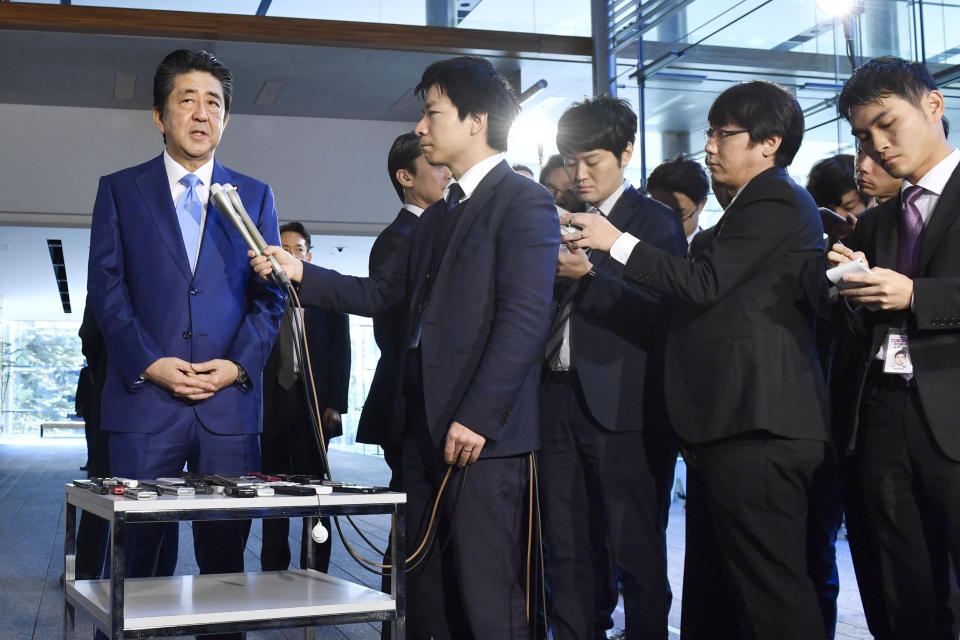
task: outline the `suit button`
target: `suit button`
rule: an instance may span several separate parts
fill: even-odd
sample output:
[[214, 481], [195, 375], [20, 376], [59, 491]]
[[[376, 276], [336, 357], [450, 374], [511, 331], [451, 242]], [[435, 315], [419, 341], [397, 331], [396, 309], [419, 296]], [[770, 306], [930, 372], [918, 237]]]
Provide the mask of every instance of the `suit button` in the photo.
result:
[[199, 290], [195, 288], [191, 288], [189, 292], [190, 294], [195, 296], [199, 294], [200, 292]]
[[186, 340], [191, 338], [192, 334], [193, 333], [189, 330], [182, 332], [182, 338]]

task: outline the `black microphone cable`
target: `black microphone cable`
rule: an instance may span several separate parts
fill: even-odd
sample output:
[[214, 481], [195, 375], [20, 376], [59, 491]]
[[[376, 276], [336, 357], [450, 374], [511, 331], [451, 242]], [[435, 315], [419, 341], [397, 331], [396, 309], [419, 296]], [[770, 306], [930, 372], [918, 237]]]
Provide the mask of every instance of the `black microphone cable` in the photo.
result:
[[[300, 336], [295, 342], [300, 358], [302, 374], [304, 378], [304, 391], [306, 395], [314, 439], [320, 452], [323, 466], [323, 473], [328, 481], [333, 482], [333, 477], [322, 429], [322, 421], [309, 352], [309, 341], [307, 337], [305, 320], [302, 312], [303, 308], [294, 286], [290, 283], [287, 287], [289, 294], [287, 301], [298, 325]], [[427, 528], [416, 550], [408, 557], [407, 562], [413, 562], [426, 548], [432, 536], [440, 501], [447, 486], [451, 473], [455, 467], [453, 463], [448, 467], [433, 504]], [[338, 516], [332, 517], [345, 548], [354, 560], [366, 568], [373, 567], [385, 570], [392, 570], [392, 565], [372, 561], [362, 556], [350, 545], [342, 531]], [[361, 531], [351, 516], [344, 516], [353, 528], [368, 545], [382, 556], [384, 552], [378, 549]], [[454, 514], [461, 496], [466, 475], [465, 472], [453, 509]], [[291, 299], [295, 304], [289, 304]]]

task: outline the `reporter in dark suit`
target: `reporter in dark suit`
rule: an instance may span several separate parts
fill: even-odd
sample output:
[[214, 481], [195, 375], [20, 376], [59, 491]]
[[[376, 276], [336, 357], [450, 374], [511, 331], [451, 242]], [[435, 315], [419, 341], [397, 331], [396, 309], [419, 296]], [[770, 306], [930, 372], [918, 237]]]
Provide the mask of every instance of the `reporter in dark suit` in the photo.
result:
[[[508, 82], [483, 58], [461, 57], [437, 62], [426, 69], [415, 92], [424, 99], [424, 116], [415, 128], [428, 162], [449, 166], [453, 175], [446, 200], [427, 208], [412, 236], [410, 252], [393, 256], [370, 278], [355, 278], [295, 261], [276, 247], [269, 249], [300, 284], [303, 302], [372, 316], [403, 302], [406, 308], [405, 335], [409, 338], [404, 380], [405, 425], [401, 471], [408, 498], [407, 539], [413, 549], [419, 541], [447, 464], [461, 467], [451, 480], [454, 487], [442, 502], [439, 527], [445, 547], [434, 546], [420, 568], [408, 574], [408, 633], [411, 637], [466, 638], [530, 638], [530, 628], [524, 617], [524, 531], [528, 484], [528, 453], [538, 448], [537, 388], [550, 312], [550, 298], [560, 234], [555, 206], [543, 187], [514, 172], [498, 152], [506, 147], [508, 130], [519, 108]], [[251, 263], [261, 275], [270, 270], [265, 258], [254, 258]]]
[[672, 296], [677, 302], [669, 333], [666, 356], [666, 395], [671, 421], [683, 443], [688, 467], [687, 549], [683, 599], [682, 630], [685, 638], [769, 638], [806, 640], [824, 638], [824, 626], [806, 564], [806, 524], [811, 492], [824, 461], [827, 436], [824, 380], [817, 357], [814, 327], [823, 278], [824, 258], [820, 217], [810, 194], [790, 180], [785, 171], [803, 140], [803, 115], [795, 98], [783, 88], [767, 82], [749, 82], [725, 90], [711, 106], [705, 151], [712, 179], [736, 193], [718, 224], [694, 237], [688, 261], [619, 231], [603, 217], [574, 214], [571, 221], [584, 229], [569, 236], [573, 246], [607, 250], [624, 265], [624, 278]]
[[[850, 339], [859, 367], [850, 375], [851, 392], [835, 412], [843, 419], [860, 462], [860, 478], [865, 497], [867, 520], [879, 539], [885, 609], [893, 638], [954, 638], [948, 606], [948, 567], [943, 554], [949, 552], [955, 567], [960, 559], [960, 437], [957, 425], [960, 403], [957, 388], [960, 352], [960, 152], [949, 145], [943, 129], [944, 97], [923, 64], [895, 58], [880, 58], [866, 62], [846, 83], [839, 98], [839, 113], [849, 121], [863, 151], [892, 176], [904, 180], [899, 194], [861, 215], [847, 246], [835, 245], [828, 257], [832, 264], [860, 257], [873, 267], [872, 272], [844, 277], [863, 286], [842, 291], [865, 328]], [[913, 370], [904, 376], [895, 367], [893, 352], [906, 347]], [[887, 338], [891, 333], [902, 337], [897, 343]]]
[[[307, 362], [300, 362], [294, 343], [300, 340], [298, 327], [294, 327], [294, 306], [286, 309], [277, 338], [264, 369], [264, 394], [263, 431], [261, 435], [261, 469], [268, 474], [292, 473], [321, 475], [326, 467], [314, 432], [312, 391], [307, 383]], [[308, 308], [301, 311], [307, 342], [313, 382], [319, 407], [324, 446], [333, 438], [342, 435], [341, 415], [347, 411], [351, 356], [349, 317], [345, 314], [320, 309]], [[289, 518], [272, 518], [262, 520], [261, 566], [264, 571], [288, 569], [291, 559], [288, 541]], [[290, 222], [279, 227], [283, 248], [297, 258], [308, 262], [312, 259], [310, 235], [301, 222]], [[329, 565], [332, 539], [320, 544], [314, 543], [307, 527], [301, 533], [300, 567], [307, 567], [307, 544], [314, 545], [314, 564], [310, 567], [326, 573]], [[329, 517], [322, 517], [323, 524], [329, 530]]]
[[[592, 556], [596, 531], [606, 538], [622, 579], [627, 638], [666, 638], [669, 604], [664, 523], [661, 518], [658, 490], [670, 485], [677, 450], [660, 444], [671, 439], [663, 398], [662, 376], [666, 313], [659, 293], [622, 280], [623, 265], [601, 252], [569, 251], [562, 245], [557, 259], [557, 304], [549, 338], [540, 397], [542, 449], [538, 453], [547, 555], [546, 572], [550, 595], [550, 619], [554, 638], [592, 639], [603, 630], [596, 628], [593, 591], [598, 579]], [[624, 181], [624, 170], [632, 155], [637, 119], [627, 103], [604, 96], [571, 106], [559, 120], [557, 141], [574, 189], [593, 211], [675, 256], [686, 255], [686, 242], [680, 222], [669, 208], [640, 194]], [[600, 519], [591, 518], [590, 500], [594, 496], [601, 498]]]
[[[373, 317], [374, 337], [381, 354], [363, 408], [358, 425], [356, 441], [378, 445], [384, 450], [384, 458], [392, 472], [390, 486], [393, 490], [402, 491], [403, 484], [399, 474], [404, 411], [402, 401], [403, 358], [408, 347], [405, 332], [405, 310], [402, 303]], [[447, 167], [430, 165], [425, 158], [417, 135], [411, 132], [400, 135], [394, 141], [388, 154], [388, 173], [392, 184], [403, 204], [395, 219], [379, 235], [371, 248], [368, 273], [373, 274], [392, 256], [402, 251], [408, 251], [410, 238], [424, 210], [442, 198], [444, 189], [451, 175]]]

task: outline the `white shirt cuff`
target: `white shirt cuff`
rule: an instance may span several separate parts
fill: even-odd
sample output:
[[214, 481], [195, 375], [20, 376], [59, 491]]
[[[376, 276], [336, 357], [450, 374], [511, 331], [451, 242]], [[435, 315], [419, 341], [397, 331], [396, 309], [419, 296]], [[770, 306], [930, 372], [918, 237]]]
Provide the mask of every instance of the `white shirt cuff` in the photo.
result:
[[609, 253], [614, 259], [622, 264], [626, 264], [635, 247], [641, 241], [630, 234], [625, 232], [614, 242], [610, 249]]

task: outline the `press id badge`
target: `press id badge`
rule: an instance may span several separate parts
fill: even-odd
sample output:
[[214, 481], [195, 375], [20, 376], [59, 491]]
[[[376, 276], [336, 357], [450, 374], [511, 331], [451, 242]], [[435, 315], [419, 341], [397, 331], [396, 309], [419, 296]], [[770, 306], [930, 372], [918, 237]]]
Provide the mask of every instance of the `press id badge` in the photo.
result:
[[909, 352], [908, 344], [908, 340], [906, 332], [900, 329], [889, 329], [887, 335], [885, 346], [884, 369], [884, 373], [893, 374], [913, 374], [913, 368]]

